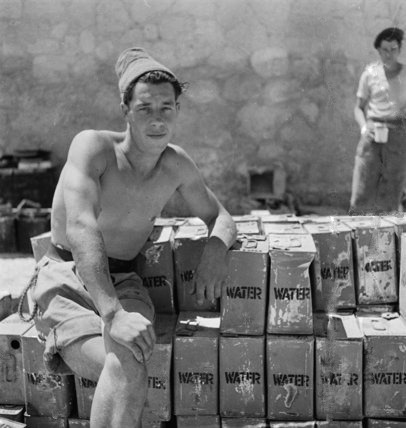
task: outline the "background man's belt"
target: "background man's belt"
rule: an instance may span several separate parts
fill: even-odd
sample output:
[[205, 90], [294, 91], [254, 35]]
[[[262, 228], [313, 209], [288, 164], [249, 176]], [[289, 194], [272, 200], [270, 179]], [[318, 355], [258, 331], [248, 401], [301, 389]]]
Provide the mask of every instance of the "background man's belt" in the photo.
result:
[[406, 124], [406, 118], [387, 119], [371, 117], [367, 120], [372, 120], [370, 121], [381, 123], [388, 126], [389, 128], [394, 127], [398, 127], [405, 126]]

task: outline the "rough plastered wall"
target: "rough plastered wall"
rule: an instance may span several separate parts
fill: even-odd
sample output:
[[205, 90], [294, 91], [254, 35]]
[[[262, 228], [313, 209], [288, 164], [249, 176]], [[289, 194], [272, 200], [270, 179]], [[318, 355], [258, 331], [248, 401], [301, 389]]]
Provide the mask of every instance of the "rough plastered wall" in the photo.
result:
[[353, 118], [353, 107], [358, 79], [364, 65], [377, 57], [372, 45], [375, 35], [385, 27], [395, 25], [403, 26], [406, 21], [406, 4], [401, 0], [41, 0], [0, 0], [0, 152], [10, 153], [17, 148], [51, 148], [55, 161], [63, 163], [71, 140], [79, 130], [88, 128], [124, 130], [125, 124], [120, 111], [114, 64], [120, 51], [133, 45], [143, 46], [155, 57], [174, 69], [181, 79], [190, 82], [189, 91], [183, 97], [176, 141], [189, 152], [201, 169], [207, 182], [233, 213], [245, 212], [252, 204], [247, 189], [247, 170], [253, 166], [269, 166], [279, 161], [288, 171], [288, 189], [304, 203], [340, 205], [346, 209], [349, 197], [354, 154], [359, 132]]

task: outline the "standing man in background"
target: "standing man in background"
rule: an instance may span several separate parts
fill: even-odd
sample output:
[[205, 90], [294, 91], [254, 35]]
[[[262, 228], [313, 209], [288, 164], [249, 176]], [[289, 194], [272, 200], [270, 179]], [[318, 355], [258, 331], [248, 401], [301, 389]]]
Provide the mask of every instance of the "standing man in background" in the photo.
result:
[[48, 369], [55, 373], [73, 372], [77, 375], [98, 382], [91, 411], [90, 426], [94, 428], [131, 428], [140, 426], [147, 390], [146, 363], [152, 353], [155, 341], [153, 304], [135, 271], [133, 261], [151, 233], [155, 220], [171, 197], [176, 194], [187, 206], [192, 216], [199, 216], [208, 225], [209, 237], [195, 275], [195, 292], [198, 303], [205, 298], [212, 300], [219, 297], [227, 271], [227, 252], [236, 239], [236, 229], [232, 218], [205, 184], [195, 164], [182, 148], [172, 143], [179, 106], [178, 98], [184, 88], [172, 71], [155, 60], [141, 48], [129, 48], [121, 54], [116, 65], [121, 97], [121, 108], [127, 124], [126, 131], [86, 130], [74, 137], [53, 198], [51, 225], [52, 244], [46, 256], [39, 262], [37, 280], [32, 290], [32, 297], [38, 309], [36, 324], [40, 336], [45, 342], [44, 360]]
[[357, 94], [357, 99], [354, 111], [355, 119], [359, 125], [361, 136], [357, 148], [353, 173], [352, 192], [350, 207], [350, 214], [367, 215], [376, 215], [398, 211], [400, 205], [406, 169], [406, 71], [403, 65], [398, 62], [404, 33], [401, 29], [393, 27], [385, 29], [377, 35], [374, 43], [379, 55], [380, 61], [369, 64], [365, 69], [360, 78]]

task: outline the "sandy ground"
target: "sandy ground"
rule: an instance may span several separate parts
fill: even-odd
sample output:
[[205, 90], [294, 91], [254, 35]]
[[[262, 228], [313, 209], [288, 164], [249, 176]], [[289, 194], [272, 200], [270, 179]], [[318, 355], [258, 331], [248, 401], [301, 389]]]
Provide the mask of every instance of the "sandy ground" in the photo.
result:
[[34, 271], [35, 265], [35, 260], [33, 256], [28, 254], [10, 253], [0, 253], [0, 296], [6, 294], [10, 294], [13, 299], [19, 297], [29, 281]]

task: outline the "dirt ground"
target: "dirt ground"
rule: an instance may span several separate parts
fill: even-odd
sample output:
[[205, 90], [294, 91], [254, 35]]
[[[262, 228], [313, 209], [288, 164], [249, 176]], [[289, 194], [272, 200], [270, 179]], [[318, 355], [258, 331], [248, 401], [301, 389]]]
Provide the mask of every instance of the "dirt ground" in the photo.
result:
[[33, 256], [28, 254], [12, 253], [0, 253], [0, 296], [3, 296], [7, 294], [11, 295], [12, 299], [18, 299], [24, 289], [28, 283], [34, 271], [35, 265], [35, 260]]

